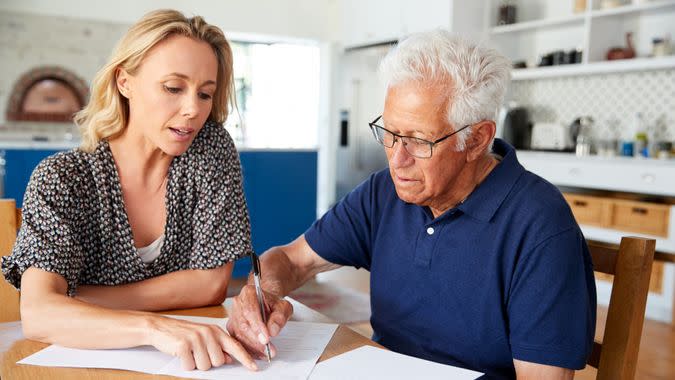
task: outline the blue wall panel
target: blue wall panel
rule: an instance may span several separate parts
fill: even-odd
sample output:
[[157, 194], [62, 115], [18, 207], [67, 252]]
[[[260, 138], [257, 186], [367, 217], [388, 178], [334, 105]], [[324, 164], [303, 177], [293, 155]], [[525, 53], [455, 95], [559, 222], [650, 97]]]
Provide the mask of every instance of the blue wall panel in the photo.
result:
[[[240, 153], [244, 182], [244, 189], [251, 220], [253, 248], [259, 254], [273, 246], [288, 243], [304, 232], [315, 219], [317, 199], [317, 151], [245, 151]], [[5, 186], [5, 197], [17, 200], [18, 207], [22, 206], [23, 196], [32, 171], [42, 159], [57, 152], [53, 150], [6, 149], [5, 154], [6, 165]], [[250, 270], [250, 260], [246, 258], [236, 262], [233, 277], [245, 277]]]
[[[317, 190], [317, 152], [291, 151], [283, 151], [269, 152], [240, 152], [246, 197], [251, 219], [253, 248], [259, 254], [273, 246], [289, 243], [306, 230], [316, 218]], [[234, 277], [245, 276], [250, 269], [250, 260], [244, 259], [235, 265]]]
[[31, 175], [35, 167], [45, 158], [58, 152], [57, 150], [39, 150], [17, 149], [9, 149], [4, 151], [6, 164], [5, 169], [4, 198], [15, 199], [18, 207], [22, 207], [23, 200], [23, 196]]

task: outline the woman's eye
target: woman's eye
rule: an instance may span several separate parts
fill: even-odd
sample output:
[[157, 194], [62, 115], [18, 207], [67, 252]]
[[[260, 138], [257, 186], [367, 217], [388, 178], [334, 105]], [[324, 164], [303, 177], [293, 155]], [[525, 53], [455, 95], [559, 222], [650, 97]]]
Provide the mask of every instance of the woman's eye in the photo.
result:
[[164, 85], [165, 90], [169, 92], [169, 93], [176, 94], [180, 92], [181, 90], [181, 88], [176, 87], [172, 87]]
[[212, 96], [210, 94], [206, 93], [199, 93], [199, 97], [203, 100], [208, 100], [212, 98]]

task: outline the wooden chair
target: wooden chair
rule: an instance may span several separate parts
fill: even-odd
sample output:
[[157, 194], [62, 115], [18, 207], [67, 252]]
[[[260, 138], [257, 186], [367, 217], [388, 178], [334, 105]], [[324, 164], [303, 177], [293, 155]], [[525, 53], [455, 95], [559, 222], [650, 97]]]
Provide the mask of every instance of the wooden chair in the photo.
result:
[[606, 273], [614, 276], [604, 335], [602, 343], [596, 341], [587, 364], [597, 369], [597, 379], [610, 379], [614, 380], [633, 379], [636, 371], [638, 353], [643, 325], [651, 271], [655, 250], [655, 240], [635, 237], [623, 237], [619, 247], [603, 243], [588, 241], [595, 271]]
[[[4, 256], [10, 254], [15, 241], [17, 232], [21, 222], [21, 210], [16, 208], [16, 204], [14, 200], [6, 199], [0, 199], [0, 256]], [[19, 305], [19, 292], [15, 289], [0, 275], [0, 322], [7, 322], [20, 320]]]

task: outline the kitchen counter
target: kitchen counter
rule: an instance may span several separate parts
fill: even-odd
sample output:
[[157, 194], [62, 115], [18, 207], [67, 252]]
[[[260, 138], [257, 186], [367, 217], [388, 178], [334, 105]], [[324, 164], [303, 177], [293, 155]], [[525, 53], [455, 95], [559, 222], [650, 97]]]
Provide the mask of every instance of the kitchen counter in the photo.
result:
[[617, 156], [609, 157], [605, 156], [593, 155], [578, 157], [574, 153], [552, 152], [522, 150], [518, 150], [517, 155], [519, 159], [532, 159], [556, 161], [563, 161], [583, 163], [586, 162], [609, 162], [624, 165], [623, 164], [641, 166], [645, 165], [668, 166], [675, 166], [675, 157], [668, 159], [663, 159], [639, 157], [633, 157]]
[[658, 196], [675, 197], [675, 159], [669, 159], [665, 160], [649, 158], [617, 157], [586, 156], [580, 157], [570, 153], [556, 153], [525, 151], [518, 151], [517, 156], [522, 165], [528, 170], [543, 177], [550, 182], [558, 186], [564, 186], [652, 195]]

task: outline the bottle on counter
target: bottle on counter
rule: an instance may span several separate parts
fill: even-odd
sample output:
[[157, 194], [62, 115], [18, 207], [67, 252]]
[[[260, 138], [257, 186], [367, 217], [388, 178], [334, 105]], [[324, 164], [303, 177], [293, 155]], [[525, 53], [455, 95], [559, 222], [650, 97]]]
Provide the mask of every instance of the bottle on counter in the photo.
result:
[[642, 113], [638, 112], [635, 118], [635, 128], [636, 132], [634, 142], [634, 157], [649, 157], [649, 153], [647, 133], [646, 124]]
[[579, 131], [576, 140], [576, 145], [575, 150], [576, 156], [582, 157], [590, 155], [592, 152], [593, 140], [591, 136], [591, 129], [594, 122], [593, 118], [589, 116], [583, 116], [578, 119], [579, 125]]

